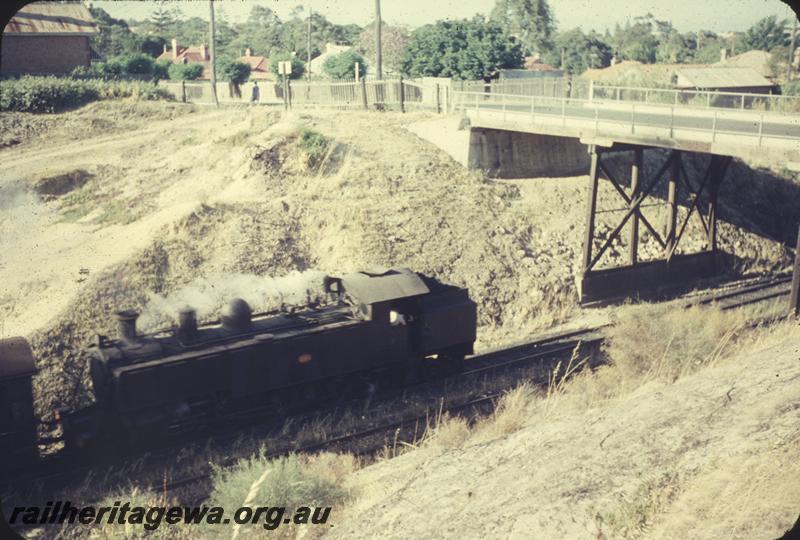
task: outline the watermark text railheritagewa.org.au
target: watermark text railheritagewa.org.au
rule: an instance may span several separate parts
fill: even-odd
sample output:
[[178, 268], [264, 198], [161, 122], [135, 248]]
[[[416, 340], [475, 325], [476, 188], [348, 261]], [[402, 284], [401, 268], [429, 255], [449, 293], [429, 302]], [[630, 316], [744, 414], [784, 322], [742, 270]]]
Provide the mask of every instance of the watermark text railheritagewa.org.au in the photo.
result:
[[216, 506], [135, 506], [128, 502], [117, 501], [111, 506], [96, 507], [92, 506], [76, 507], [68, 501], [47, 502], [45, 506], [14, 507], [7, 517], [10, 525], [20, 524], [29, 525], [76, 524], [84, 525], [124, 524], [141, 525], [146, 530], [156, 530], [163, 524], [170, 525], [186, 524], [195, 525], [203, 524], [218, 525], [232, 524], [247, 525], [261, 525], [264, 529], [273, 530], [283, 524], [316, 525], [326, 524], [330, 516], [331, 507], [310, 507], [300, 506], [291, 511], [285, 507], [270, 507], [266, 506], [252, 507], [243, 506], [238, 508], [231, 514], [227, 514], [224, 508]]

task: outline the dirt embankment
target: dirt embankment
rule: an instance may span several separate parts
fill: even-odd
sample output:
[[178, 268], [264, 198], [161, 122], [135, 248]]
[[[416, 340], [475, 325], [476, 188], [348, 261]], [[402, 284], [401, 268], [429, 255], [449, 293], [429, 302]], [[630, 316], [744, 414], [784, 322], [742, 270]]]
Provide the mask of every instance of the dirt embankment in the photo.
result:
[[[3, 335], [22, 334], [31, 338], [43, 372], [36, 379], [43, 410], [51, 410], [56, 400], [72, 405], [87, 399], [85, 366], [78, 353], [97, 333], [114, 334], [111, 312], [123, 308], [146, 309], [164, 297], [185, 298], [181, 291], [203, 279], [252, 283], [252, 277], [277, 277], [293, 272], [341, 273], [375, 265], [404, 266], [468, 287], [480, 310], [479, 347], [523, 339], [527, 333], [574, 315], [575, 276], [582, 235], [586, 177], [496, 182], [463, 168], [433, 146], [408, 132], [403, 126], [425, 115], [318, 112], [280, 117], [261, 108], [209, 110], [180, 109], [180, 105], [151, 104], [183, 111], [172, 120], [152, 121], [121, 136], [102, 129], [93, 137], [88, 127], [83, 142], [70, 143], [53, 127], [53, 146], [22, 145], [1, 151], [8, 164], [0, 189], [15, 189], [20, 203], [1, 210], [0, 226], [14, 233], [0, 238], [0, 249], [8, 255], [0, 272], [0, 311], [4, 319]], [[767, 268], [784, 264], [787, 255], [777, 243], [734, 223], [729, 227], [745, 266]], [[75, 112], [62, 123], [111, 118], [115, 104], [102, 103]], [[256, 295], [245, 286], [240, 296], [262, 306], [279, 300]], [[45, 202], [31, 193], [35, 185], [56, 189]], [[325, 137], [321, 148], [317, 137], [303, 135], [309, 131]], [[614, 206], [617, 202], [603, 195], [600, 203]]]
[[800, 347], [800, 327], [794, 326], [742, 351], [732, 359], [671, 384], [652, 381], [624, 398], [586, 408], [563, 406], [570, 401], [558, 402], [548, 413], [521, 418], [524, 427], [515, 432], [461, 444], [453, 435], [443, 443], [430, 445], [360, 471], [350, 482], [357, 499], [329, 536], [336, 538], [368, 537], [417, 538], [691, 538], [778, 538], [792, 526], [800, 513]]

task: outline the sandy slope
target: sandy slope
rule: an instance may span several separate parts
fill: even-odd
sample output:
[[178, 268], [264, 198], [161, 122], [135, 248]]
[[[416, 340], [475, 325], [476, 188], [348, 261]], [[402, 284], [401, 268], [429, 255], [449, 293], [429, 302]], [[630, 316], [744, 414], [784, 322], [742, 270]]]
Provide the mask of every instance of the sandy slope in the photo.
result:
[[346, 519], [338, 525], [331, 537], [342, 538], [611, 538], [642, 535], [648, 538], [775, 538], [791, 527], [800, 511], [800, 328], [795, 324], [728, 361], [670, 385], [650, 383], [628, 397], [604, 407], [573, 413], [558, 411], [552, 419], [541, 419], [509, 436], [446, 451], [435, 447], [418, 450], [360, 471], [352, 483], [360, 497]]
[[[3, 170], [0, 181], [0, 335], [22, 334], [32, 340], [41, 370], [36, 387], [47, 411], [53, 399], [72, 403], [76, 395], [87, 397], [85, 364], [79, 353], [96, 333], [114, 334], [113, 311], [128, 307], [152, 312], [151, 303], [176, 310], [178, 299], [191, 297], [183, 289], [217, 291], [214, 299], [200, 299], [206, 306], [221, 306], [220, 294], [238, 295], [265, 308], [265, 296], [252, 288], [253, 280], [278, 277], [293, 272], [321, 271], [336, 274], [376, 265], [403, 265], [467, 287], [480, 308], [479, 348], [523, 339], [532, 332], [579, 314], [574, 304], [576, 265], [580, 257], [586, 177], [494, 182], [475, 171], [468, 171], [436, 147], [405, 128], [432, 115], [328, 111], [296, 112], [284, 117], [261, 108], [196, 109], [178, 104], [106, 104], [57, 116], [48, 127], [38, 118], [0, 116], [0, 123], [34, 126], [21, 132], [41, 133], [0, 151]], [[759, 230], [757, 221], [747, 227], [723, 222], [727, 246], [738, 251], [745, 269], [768, 270], [787, 263], [786, 250]], [[41, 201], [30, 191], [41, 179], [82, 169], [92, 175], [85, 185], [50, 201]], [[298, 135], [311, 128], [331, 141], [322, 163], [310, 168]], [[689, 247], [702, 243], [702, 232], [696, 225], [686, 230]], [[615, 244], [607, 264], [619, 263], [623, 250]], [[619, 205], [603, 191], [600, 198], [603, 208]], [[654, 242], [642, 246], [644, 254], [654, 254]], [[600, 234], [611, 229], [600, 220]]]

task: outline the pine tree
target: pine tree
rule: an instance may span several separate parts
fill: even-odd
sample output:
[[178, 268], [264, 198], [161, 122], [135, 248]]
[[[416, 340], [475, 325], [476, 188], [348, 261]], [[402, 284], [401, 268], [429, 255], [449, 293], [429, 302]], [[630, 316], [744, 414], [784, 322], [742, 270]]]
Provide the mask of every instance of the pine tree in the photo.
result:
[[162, 0], [157, 3], [149, 20], [158, 33], [164, 35], [172, 28], [176, 21], [176, 15], [173, 7], [169, 6], [165, 0]]

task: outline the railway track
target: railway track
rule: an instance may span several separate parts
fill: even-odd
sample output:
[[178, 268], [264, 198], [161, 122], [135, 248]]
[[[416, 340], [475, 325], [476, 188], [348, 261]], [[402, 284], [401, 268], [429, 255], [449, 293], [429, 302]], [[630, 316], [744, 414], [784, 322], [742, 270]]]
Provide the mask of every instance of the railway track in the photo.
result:
[[[597, 347], [602, 341], [606, 323], [574, 330], [544, 334], [533, 340], [473, 356], [465, 360], [465, 370], [457, 376], [404, 388], [380, 397], [382, 401], [395, 398], [400, 394], [430, 391], [434, 393], [444, 385], [463, 384], [470, 379], [516, 369], [536, 367], [532, 375], [527, 376], [536, 384], [547, 383], [553, 367], [559, 362], [571, 357], [576, 347], [588, 348]], [[369, 455], [386, 448], [387, 444], [411, 444], [418, 439], [420, 426], [428, 427], [431, 414], [429, 407], [424, 413], [411, 415], [348, 432], [339, 434], [307, 444], [288, 444], [269, 453], [267, 457], [277, 457], [295, 452], [299, 453], [346, 449], [359, 455]], [[686, 299], [683, 307], [716, 304], [727, 310], [776, 299], [789, 294], [791, 277], [779, 276], [736, 286], [730, 289]], [[64, 470], [67, 460], [57, 455], [38, 465], [33, 474], [22, 474], [14, 478], [14, 483], [60, 484], [79, 475], [89, 473], [97, 464]], [[491, 409], [503, 390], [445, 406], [441, 401], [437, 413], [462, 414], [466, 411], [486, 412]], [[210, 480], [210, 471], [152, 485], [159, 490], [173, 491]], [[247, 436], [258, 437], [276, 429], [277, 425], [268, 421], [254, 429], [248, 430]], [[241, 434], [241, 428], [209, 439], [216, 445], [223, 445]], [[175, 447], [167, 447], [152, 453], [151, 458], [169, 457], [175, 451]], [[231, 458], [219, 465], [223, 467], [234, 465], [235, 460]], [[297, 422], [309, 419], [307, 415], [299, 415]], [[259, 412], [253, 411], [253, 417], [257, 417]]]

